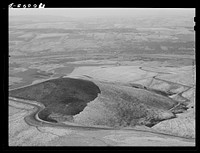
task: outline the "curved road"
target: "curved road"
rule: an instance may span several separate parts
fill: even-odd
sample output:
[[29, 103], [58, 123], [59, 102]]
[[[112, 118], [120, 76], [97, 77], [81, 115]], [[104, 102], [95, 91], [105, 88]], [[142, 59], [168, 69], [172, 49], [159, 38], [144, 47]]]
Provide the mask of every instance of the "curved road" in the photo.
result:
[[183, 91], [177, 94], [180, 96], [181, 96], [181, 98], [185, 99], [185, 102], [191, 101], [190, 100], [182, 96], [183, 92], [185, 92], [192, 88], [191, 86], [186, 85], [174, 82], [165, 80], [158, 78], [157, 78], [159, 74], [172, 74], [170, 73], [163, 72], [159, 72], [148, 70], [146, 70], [141, 67], [138, 68], [144, 71], [149, 71], [150, 72], [159, 73], [151, 78], [153, 78], [153, 79], [165, 82], [169, 84], [173, 84], [174, 85], [175, 84], [188, 88]]
[[115, 130], [135, 131], [136, 132], [150, 133], [155, 134], [159, 136], [172, 137], [170, 138], [180, 139], [184, 141], [188, 141], [193, 142], [196, 140], [192, 138], [188, 138], [177, 136], [172, 135], [159, 132], [153, 131], [155, 130], [149, 131], [145, 130], [133, 129], [118, 129], [110, 127], [93, 127], [77, 125], [72, 125], [61, 123], [55, 123], [49, 122], [42, 120], [37, 116], [39, 112], [43, 110], [45, 108], [44, 105], [38, 102], [26, 101], [24, 100], [11, 97], [9, 97], [9, 101], [10, 100], [14, 101], [18, 103], [27, 104], [33, 106], [34, 108], [33, 112], [24, 118], [25, 121], [28, 125], [38, 127], [36, 126], [50, 127], [65, 128], [79, 130]]
[[[15, 98], [11, 97], [8, 99], [16, 102], [30, 105], [34, 107], [34, 109], [32, 113], [24, 118], [25, 121], [28, 125], [33, 126], [44, 126], [62, 128], [68, 128], [82, 130], [116, 130], [116, 128], [108, 127], [93, 127], [77, 125], [72, 125], [61, 123], [55, 123], [49, 122], [42, 120], [38, 117], [38, 113], [44, 109], [45, 107], [44, 105], [38, 102], [33, 101], [29, 101]], [[176, 138], [174, 139], [180, 138], [183, 140], [192, 141], [196, 140], [192, 138], [187, 138], [163, 133], [154, 131], [155, 130], [150, 131], [135, 129], [119, 129], [121, 130], [125, 130], [136, 131], [140, 132], [151, 133], [155, 134], [159, 136], [165, 136]], [[185, 99], [186, 101], [190, 101], [188, 99], [182, 96], [182, 93], [188, 90], [192, 87], [169, 81], [164, 80], [157, 78], [158, 74], [152, 77], [155, 79], [169, 83], [174, 84], [176, 84], [187, 87], [188, 88], [180, 93], [179, 93], [181, 97]], [[141, 67], [138, 68], [144, 71], [148, 71], [149, 70], [145, 70]], [[161, 73], [168, 74], [170, 73], [158, 72], [156, 73]], [[150, 72], [154, 72], [156, 71], [152, 71]], [[179, 102], [178, 106], [180, 104]], [[177, 107], [177, 106], [178, 105], [174, 106]], [[23, 88], [22, 86], [21, 88]]]

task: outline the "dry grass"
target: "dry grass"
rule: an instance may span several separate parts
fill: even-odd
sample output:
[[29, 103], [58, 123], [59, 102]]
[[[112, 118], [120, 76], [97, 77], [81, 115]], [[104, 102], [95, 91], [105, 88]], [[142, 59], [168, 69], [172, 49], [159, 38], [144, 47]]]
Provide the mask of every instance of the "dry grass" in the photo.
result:
[[93, 101], [87, 104], [88, 106], [80, 113], [74, 117], [75, 122], [88, 125], [104, 125], [117, 127], [120, 126], [124, 127], [125, 126], [146, 125], [151, 126], [159, 121], [175, 117], [173, 113], [167, 110], [172, 107], [176, 103], [163, 96], [154, 94], [144, 90], [139, 89], [135, 89], [127, 87], [122, 87], [113, 85], [103, 84], [99, 83], [98, 85], [101, 90], [101, 94]]

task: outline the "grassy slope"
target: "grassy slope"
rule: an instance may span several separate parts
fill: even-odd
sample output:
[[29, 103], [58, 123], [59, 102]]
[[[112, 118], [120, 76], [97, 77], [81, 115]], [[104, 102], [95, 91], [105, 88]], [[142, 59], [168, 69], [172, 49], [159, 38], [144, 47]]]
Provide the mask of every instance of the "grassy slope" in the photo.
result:
[[84, 110], [79, 114], [74, 116], [75, 122], [87, 125], [104, 125], [117, 127], [120, 126], [125, 126], [146, 125], [151, 126], [155, 124], [159, 121], [175, 117], [174, 114], [169, 111], [167, 111], [177, 103], [164, 96], [160, 95], [141, 89], [137, 89], [129, 87], [97, 83], [101, 90], [101, 94], [94, 101], [90, 102]]

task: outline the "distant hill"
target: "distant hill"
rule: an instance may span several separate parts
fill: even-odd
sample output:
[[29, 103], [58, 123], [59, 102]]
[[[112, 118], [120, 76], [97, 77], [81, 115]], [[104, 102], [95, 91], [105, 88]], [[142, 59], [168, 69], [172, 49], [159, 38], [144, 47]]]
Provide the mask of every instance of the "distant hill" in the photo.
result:
[[119, 56], [125, 53], [126, 54], [133, 55], [137, 53], [148, 54], [179, 54], [194, 55], [195, 43], [195, 31], [193, 30], [194, 22], [194, 11], [173, 10], [172, 12], [164, 10], [161, 14], [153, 12], [147, 13], [143, 12], [136, 15], [105, 17], [87, 17], [81, 18], [65, 17], [63, 13], [59, 16], [47, 15], [13, 15], [9, 16], [9, 54], [13, 56], [41, 56], [59, 54], [78, 54], [80, 55], [85, 54], [89, 55], [95, 53], [101, 54], [104, 53], [108, 53], [113, 54], [114, 52]]

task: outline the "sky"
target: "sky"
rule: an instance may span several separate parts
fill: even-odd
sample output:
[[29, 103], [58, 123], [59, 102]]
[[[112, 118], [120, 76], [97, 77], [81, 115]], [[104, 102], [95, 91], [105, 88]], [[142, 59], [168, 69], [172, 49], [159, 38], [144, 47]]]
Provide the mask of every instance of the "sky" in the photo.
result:
[[10, 8], [9, 11], [9, 15], [52, 15], [56, 16], [77, 17], [92, 17], [111, 16], [130, 16], [147, 14], [150, 15], [155, 15], [179, 13], [183, 13], [190, 14], [194, 16], [195, 12], [195, 9], [193, 8]]

